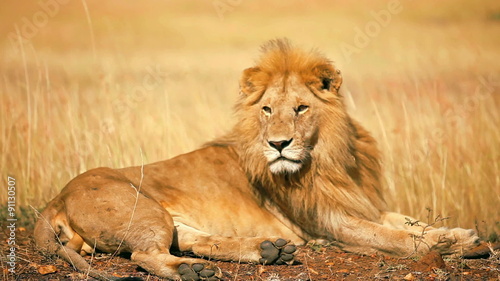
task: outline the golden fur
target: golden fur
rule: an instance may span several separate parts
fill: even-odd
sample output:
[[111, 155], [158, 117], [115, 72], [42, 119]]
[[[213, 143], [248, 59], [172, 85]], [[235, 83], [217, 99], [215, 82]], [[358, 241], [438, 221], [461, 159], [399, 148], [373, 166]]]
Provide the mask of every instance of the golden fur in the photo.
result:
[[[241, 158], [241, 162], [254, 186], [260, 189], [260, 194], [264, 194], [285, 207], [285, 211], [294, 213], [289, 215], [300, 221], [307, 221], [315, 232], [319, 226], [325, 227], [325, 236], [333, 234], [342, 222], [345, 214], [375, 221], [380, 218], [380, 214], [385, 208], [381, 193], [381, 172], [379, 152], [371, 135], [348, 116], [345, 109], [342, 96], [337, 91], [343, 79], [327, 58], [316, 52], [309, 53], [293, 47], [286, 41], [272, 41], [263, 47], [263, 55], [255, 67], [246, 70], [240, 82], [242, 94], [235, 108], [240, 121], [228, 136], [211, 143], [231, 143], [236, 147]], [[253, 107], [261, 98], [271, 80], [282, 75], [281, 79], [286, 80], [286, 75], [298, 74], [300, 80], [324, 103], [317, 125], [321, 131], [312, 153], [310, 166], [299, 173], [291, 175], [275, 175], [270, 172], [267, 161], [262, 157], [261, 143], [257, 141], [261, 128]], [[320, 89], [324, 78], [339, 86], [332, 87], [333, 93], [326, 93]]]
[[[370, 134], [348, 115], [339, 89], [342, 82], [340, 71], [327, 59], [316, 51], [307, 52], [293, 46], [286, 40], [272, 40], [262, 47], [263, 54], [255, 66], [244, 71], [240, 81], [241, 93], [236, 105], [237, 125], [226, 135], [207, 144], [201, 149], [164, 161], [143, 166], [120, 169], [102, 168], [91, 170], [75, 178], [49, 204], [36, 225], [35, 239], [41, 250], [50, 254], [57, 253], [83, 271], [89, 266], [75, 253], [89, 253], [94, 247], [103, 251], [127, 251], [138, 264], [154, 274], [173, 279], [190, 279], [194, 271], [185, 274], [185, 268], [197, 268], [201, 264], [214, 280], [221, 276], [216, 267], [204, 260], [171, 256], [171, 250], [192, 251], [199, 256], [225, 260], [267, 263], [292, 263], [296, 244], [303, 244], [309, 240], [328, 239], [345, 250], [362, 253], [382, 253], [398, 256], [421, 254], [433, 249], [445, 254], [453, 254], [476, 245], [478, 239], [474, 231], [457, 228], [449, 230], [407, 225], [407, 217], [400, 214], [387, 212], [382, 195], [380, 155]], [[93, 276], [103, 279], [108, 278], [106, 274], [92, 271]], [[63, 243], [57, 243], [57, 236]]]

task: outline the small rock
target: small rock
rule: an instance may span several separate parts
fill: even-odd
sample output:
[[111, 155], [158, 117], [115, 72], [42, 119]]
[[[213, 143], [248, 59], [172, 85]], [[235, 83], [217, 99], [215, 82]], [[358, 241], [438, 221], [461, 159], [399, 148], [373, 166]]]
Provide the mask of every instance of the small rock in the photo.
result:
[[411, 273], [409, 273], [402, 279], [406, 280], [410, 280], [408, 281], [415, 280], [415, 276]]
[[347, 269], [341, 269], [336, 271], [338, 273], [349, 273], [349, 270]]
[[483, 242], [478, 246], [470, 250], [463, 255], [463, 258], [468, 259], [472, 259], [487, 258], [491, 256], [493, 252], [493, 251], [498, 250], [500, 249], [500, 242], [494, 243], [485, 243]]
[[416, 268], [417, 271], [431, 271], [435, 268], [444, 269], [446, 268], [446, 265], [444, 261], [439, 253], [435, 251], [431, 251], [420, 259], [417, 263]]
[[48, 266], [39, 266], [37, 270], [40, 274], [45, 275], [57, 272], [57, 268], [55, 266], [51, 265], [46, 265]]

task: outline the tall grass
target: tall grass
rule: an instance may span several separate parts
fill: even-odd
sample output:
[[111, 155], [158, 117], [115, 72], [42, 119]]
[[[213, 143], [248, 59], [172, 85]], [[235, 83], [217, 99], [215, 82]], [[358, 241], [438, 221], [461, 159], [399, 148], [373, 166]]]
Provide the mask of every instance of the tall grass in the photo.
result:
[[[232, 105], [238, 94], [238, 78], [241, 71], [252, 64], [261, 43], [275, 37], [287, 36], [300, 45], [319, 48], [337, 63], [345, 75], [344, 89], [351, 113], [377, 137], [384, 159], [387, 200], [391, 209], [420, 218], [428, 217], [427, 208], [432, 209], [432, 216], [450, 216], [445, 225], [479, 229], [483, 237], [499, 231], [500, 171], [499, 55], [500, 8], [496, 1], [483, 1], [481, 6], [466, 2], [444, 1], [430, 6], [412, 1], [401, 2], [402, 10], [363, 47], [349, 57], [338, 47], [341, 42], [354, 44], [356, 27], [362, 28], [373, 19], [373, 13], [387, 8], [387, 1], [363, 1], [363, 5], [355, 7], [348, 1], [271, 2], [277, 9], [260, 1], [243, 1], [219, 18], [210, 0], [203, 3], [187, 1], [176, 5], [166, 1], [137, 2], [127, 1], [87, 1], [89, 21], [81, 1], [70, 1], [23, 45], [13, 44], [9, 37], [1, 37], [0, 72], [2, 82], [0, 86], [0, 157], [2, 182], [5, 187], [6, 175], [15, 176], [18, 189], [17, 206], [42, 208], [71, 178], [88, 169], [100, 166], [122, 167], [141, 164], [141, 149], [146, 162], [159, 161], [194, 149], [232, 126]], [[29, 19], [41, 8], [37, 4], [5, 4], [0, 13], [2, 35], [22, 32], [23, 17]], [[6, 191], [0, 194], [1, 202], [6, 202]]]

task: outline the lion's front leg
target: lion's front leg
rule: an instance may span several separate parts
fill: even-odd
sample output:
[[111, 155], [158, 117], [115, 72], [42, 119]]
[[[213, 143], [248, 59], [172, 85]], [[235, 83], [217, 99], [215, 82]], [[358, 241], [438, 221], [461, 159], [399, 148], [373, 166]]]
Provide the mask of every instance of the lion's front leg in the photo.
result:
[[458, 228], [448, 229], [443, 227], [439, 228], [433, 227], [433, 226], [419, 221], [413, 218], [398, 213], [390, 212], [384, 212], [381, 217], [382, 224], [385, 226], [397, 229], [404, 229], [419, 233], [414, 237], [417, 245], [422, 244], [429, 247], [433, 250], [436, 250], [443, 254], [461, 254], [465, 251], [477, 246], [479, 238], [474, 230]]
[[[410, 256], [415, 254], [420, 255], [424, 254], [431, 250], [436, 250], [443, 254], [452, 254], [464, 252], [478, 245], [479, 238], [473, 230], [469, 230], [457, 228], [453, 229], [438, 228], [434, 228], [427, 226], [418, 226], [404, 223], [406, 222], [405, 216], [394, 213], [387, 213], [382, 224], [381, 224], [353, 217], [349, 217], [346, 224], [339, 230], [337, 238], [341, 247], [347, 251], [366, 253], [382, 253], [394, 256]], [[400, 224], [396, 223], [398, 216], [401, 220]]]
[[276, 237], [227, 237], [215, 235], [211, 235], [181, 223], [176, 223], [177, 237], [176, 245], [180, 251], [190, 251], [199, 256], [218, 260], [270, 264], [289, 264], [293, 263], [295, 257], [296, 247], [291, 241]]

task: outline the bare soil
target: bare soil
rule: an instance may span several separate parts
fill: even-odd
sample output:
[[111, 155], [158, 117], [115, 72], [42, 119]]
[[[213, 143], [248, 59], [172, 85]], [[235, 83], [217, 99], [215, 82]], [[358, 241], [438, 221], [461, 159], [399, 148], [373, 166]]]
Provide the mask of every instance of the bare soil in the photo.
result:
[[[483, 246], [483, 254], [490, 257], [472, 259], [456, 258], [457, 259], [442, 258], [439, 254], [432, 252], [420, 259], [410, 258], [401, 259], [377, 255], [366, 256], [343, 252], [331, 246], [301, 246], [299, 250], [296, 264], [289, 266], [267, 266], [234, 262], [215, 262], [223, 271], [223, 280], [260, 280], [273, 281], [296, 280], [464, 280], [500, 280], [500, 256], [498, 251], [492, 251]], [[16, 237], [16, 274], [9, 273], [5, 259], [10, 249], [6, 242], [7, 237], [5, 231], [1, 232], [2, 274], [0, 279], [5, 280], [79, 280], [92, 279], [81, 273], [76, 272], [69, 264], [57, 258], [50, 258], [42, 256], [36, 249], [32, 237], [32, 231], [19, 228]], [[149, 274], [130, 261], [127, 256], [117, 256], [113, 257], [107, 254], [98, 254], [85, 258], [97, 269], [105, 271], [117, 277], [138, 277], [147, 280], [160, 280], [162, 279]], [[474, 255], [481, 255], [481, 249], [477, 250]], [[499, 248], [498, 242], [492, 248]]]

